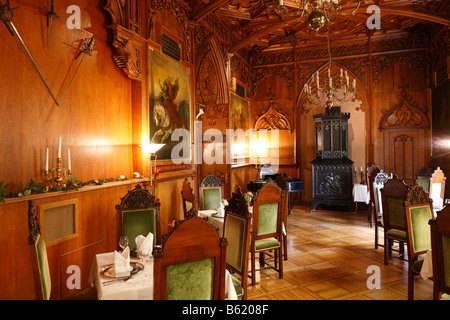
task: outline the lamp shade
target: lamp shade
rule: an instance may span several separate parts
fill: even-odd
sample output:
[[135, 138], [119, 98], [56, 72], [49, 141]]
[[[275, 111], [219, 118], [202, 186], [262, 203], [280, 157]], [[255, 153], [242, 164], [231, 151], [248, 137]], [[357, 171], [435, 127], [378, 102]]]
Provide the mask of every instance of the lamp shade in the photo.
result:
[[166, 144], [144, 144], [140, 145], [143, 149], [144, 152], [150, 152], [148, 153], [153, 154], [155, 153], [162, 148]]

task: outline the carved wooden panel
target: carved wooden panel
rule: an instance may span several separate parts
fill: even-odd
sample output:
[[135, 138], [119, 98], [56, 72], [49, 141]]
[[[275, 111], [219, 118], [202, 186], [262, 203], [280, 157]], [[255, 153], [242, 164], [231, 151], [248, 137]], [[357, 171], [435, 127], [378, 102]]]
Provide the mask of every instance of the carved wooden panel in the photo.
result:
[[380, 121], [379, 127], [380, 129], [393, 128], [402, 128], [406, 127], [421, 128], [430, 128], [430, 123], [427, 114], [427, 107], [420, 107], [417, 102], [413, 101], [411, 96], [405, 91], [410, 86], [406, 84], [404, 76], [402, 79], [403, 84], [398, 87], [401, 91], [398, 97], [398, 104], [393, 104], [389, 110], [383, 109], [382, 111], [383, 115]]
[[255, 130], [262, 130], [264, 129], [269, 130], [273, 129], [284, 130], [288, 130], [290, 133], [292, 129], [288, 118], [276, 109], [275, 101], [271, 100], [269, 109], [257, 119], [255, 126]]

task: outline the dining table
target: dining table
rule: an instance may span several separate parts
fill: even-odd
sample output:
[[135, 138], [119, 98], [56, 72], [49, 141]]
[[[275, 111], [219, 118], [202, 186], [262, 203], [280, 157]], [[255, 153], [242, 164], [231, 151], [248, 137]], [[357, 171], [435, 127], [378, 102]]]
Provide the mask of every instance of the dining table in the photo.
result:
[[[97, 296], [98, 300], [153, 300], [154, 285], [153, 284], [153, 257], [144, 263], [143, 270], [133, 275], [128, 279], [124, 277], [117, 279], [105, 276], [105, 269], [114, 264], [114, 252], [96, 254], [90, 272], [88, 281], [91, 286], [95, 286], [97, 290]], [[237, 295], [232, 280], [230, 272], [226, 269], [225, 276], [225, 292], [226, 300], [237, 300]], [[130, 257], [130, 264], [137, 263], [142, 263], [139, 259]]]
[[363, 184], [355, 183], [353, 187], [353, 197], [355, 204], [355, 212], [357, 212], [357, 206], [358, 202], [364, 202], [369, 205], [370, 199], [370, 194], [368, 190], [367, 184]]

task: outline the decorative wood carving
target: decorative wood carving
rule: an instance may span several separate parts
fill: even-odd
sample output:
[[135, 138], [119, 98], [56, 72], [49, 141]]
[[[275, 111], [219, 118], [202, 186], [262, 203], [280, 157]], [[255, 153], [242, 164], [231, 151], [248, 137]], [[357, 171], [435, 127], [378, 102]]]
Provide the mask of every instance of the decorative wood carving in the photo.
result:
[[183, 34], [185, 43], [184, 48], [186, 61], [192, 63], [192, 56], [191, 52], [192, 42], [191, 32], [192, 30], [192, 26], [189, 19], [190, 13], [182, 6], [176, 1], [168, 0], [148, 0], [148, 14], [149, 12], [148, 21], [148, 33], [147, 37], [149, 37], [150, 33], [153, 28], [152, 20], [157, 11], [166, 10], [170, 12], [177, 20]]
[[406, 206], [422, 204], [428, 204], [432, 202], [432, 201], [422, 187], [416, 184], [416, 185], [412, 186], [410, 189], [406, 198], [405, 204]]
[[427, 164], [423, 167], [417, 172], [416, 176], [422, 176], [431, 177], [435, 169]]
[[288, 88], [289, 96], [290, 98], [292, 96], [292, 92], [294, 79], [293, 80], [294, 74], [294, 69], [293, 65], [286, 66], [285, 64], [280, 66], [272, 67], [268, 67], [253, 69], [253, 72], [251, 73], [250, 80], [249, 94], [252, 98], [256, 94], [259, 83], [263, 79], [267, 76], [272, 74], [277, 76], [282, 79], [286, 80], [288, 84]]
[[200, 187], [216, 187], [223, 186], [223, 185], [222, 181], [215, 175], [211, 173], [213, 172], [209, 172], [209, 173], [202, 181], [200, 185]]
[[383, 109], [382, 111], [383, 115], [380, 121], [379, 129], [398, 128], [412, 127], [413, 128], [430, 128], [430, 123], [427, 114], [427, 107], [420, 108], [418, 105], [406, 91], [409, 85], [405, 84], [406, 80], [403, 76], [402, 81], [403, 85], [398, 86], [401, 91], [398, 97], [398, 104], [393, 104], [389, 110]]
[[389, 177], [387, 173], [383, 172], [383, 170], [379, 170], [381, 171], [376, 175], [374, 179], [374, 183], [378, 184], [379, 185], [383, 185], [388, 181]]
[[143, 72], [142, 66], [143, 68], [142, 58], [145, 46], [144, 42], [134, 35], [128, 30], [118, 25], [113, 25], [111, 26], [107, 27], [113, 31], [113, 38], [112, 45], [114, 48], [114, 53], [113, 57], [119, 68], [122, 68], [129, 78], [133, 80], [142, 80]]
[[226, 212], [230, 212], [244, 217], [251, 218], [253, 214], [249, 212], [248, 209], [247, 201], [245, 199], [245, 195], [243, 194], [240, 186], [236, 186], [236, 192], [232, 192], [232, 196], [228, 201], [227, 199], [228, 205], [224, 207]]
[[129, 190], [126, 196], [121, 199], [121, 203], [118, 205], [116, 205], [116, 209], [137, 209], [142, 208], [155, 207], [160, 206], [160, 202], [156, 200], [156, 197], [150, 193], [148, 189], [144, 189], [140, 184], [137, 184], [134, 190]]
[[255, 124], [255, 130], [265, 130], [263, 129], [270, 130], [274, 129], [283, 130], [287, 130], [291, 133], [291, 126], [289, 121], [286, 116], [285, 116], [280, 112], [276, 109], [276, 106], [274, 101], [275, 97], [272, 93], [269, 96], [270, 102], [270, 106], [268, 110], [263, 115], [259, 116]]
[[33, 200], [29, 200], [28, 203], [28, 226], [29, 230], [28, 243], [30, 244], [34, 244], [38, 235], [40, 234], [40, 225], [34, 204]]

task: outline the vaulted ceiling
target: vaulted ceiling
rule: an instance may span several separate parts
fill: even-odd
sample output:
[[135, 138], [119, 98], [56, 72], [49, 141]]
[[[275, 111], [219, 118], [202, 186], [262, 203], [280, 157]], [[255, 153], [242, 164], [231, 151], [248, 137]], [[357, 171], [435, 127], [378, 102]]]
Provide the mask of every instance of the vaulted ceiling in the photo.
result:
[[[295, 47], [314, 46], [327, 44], [328, 39], [333, 43], [359, 40], [366, 41], [369, 33], [373, 36], [386, 34], [392, 35], [421, 32], [431, 32], [436, 29], [436, 25], [450, 26], [450, 0], [361, 0], [361, 4], [353, 15], [339, 16], [335, 24], [326, 23], [317, 33], [307, 27], [303, 17], [299, 23], [292, 25], [285, 23], [297, 20], [299, 14], [291, 17], [284, 22], [276, 13], [275, 9], [280, 0], [199, 0], [198, 9], [192, 16], [197, 20], [201, 19], [208, 15], [213, 15], [230, 30], [230, 51], [235, 52], [242, 50], [249, 52], [260, 52], [276, 50], [291, 50]], [[379, 6], [381, 15], [381, 29], [367, 29], [367, 21], [372, 12], [367, 13], [367, 7], [374, 4]], [[342, 13], [350, 13], [356, 8], [357, 0], [353, 0], [342, 9]], [[298, 7], [294, 0], [285, 0], [284, 4], [293, 13]], [[339, 0], [340, 4], [349, 0]]]

